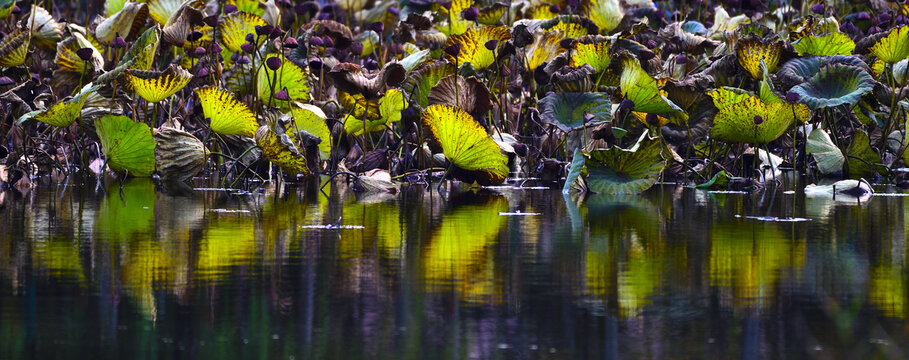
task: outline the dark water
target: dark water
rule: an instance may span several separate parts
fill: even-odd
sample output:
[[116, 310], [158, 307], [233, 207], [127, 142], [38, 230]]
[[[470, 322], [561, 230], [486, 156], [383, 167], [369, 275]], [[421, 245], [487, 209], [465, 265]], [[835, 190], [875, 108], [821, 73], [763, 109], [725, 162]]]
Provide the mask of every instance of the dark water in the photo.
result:
[[[115, 358], [288, 359], [320, 358], [419, 359], [454, 358], [906, 358], [909, 354], [906, 224], [909, 197], [875, 197], [864, 203], [781, 193], [711, 193], [667, 185], [635, 198], [565, 197], [558, 191], [500, 189], [439, 194], [416, 188], [397, 196], [354, 196], [338, 189], [290, 188], [251, 193], [201, 189], [185, 195], [167, 195], [148, 180], [133, 179], [119, 192], [112, 183], [106, 192], [95, 187], [45, 186], [23, 193], [13, 190], [0, 191], [0, 359]], [[807, 218], [802, 222], [772, 222], [748, 216], [793, 217]], [[342, 229], [322, 229], [310, 227], [334, 223], [341, 217]]]

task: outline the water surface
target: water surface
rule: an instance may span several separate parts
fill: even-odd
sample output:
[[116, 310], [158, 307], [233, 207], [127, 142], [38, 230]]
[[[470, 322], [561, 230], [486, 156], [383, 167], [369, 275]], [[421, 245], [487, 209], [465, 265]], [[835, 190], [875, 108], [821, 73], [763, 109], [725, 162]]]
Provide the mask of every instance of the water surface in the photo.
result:
[[268, 188], [249, 192], [207, 188], [172, 195], [148, 180], [131, 179], [121, 187], [76, 186], [63, 182], [26, 191], [0, 189], [0, 359], [37, 358], [337, 359], [536, 358], [904, 358], [909, 355], [906, 225], [909, 197], [878, 195], [861, 204], [847, 199], [814, 198], [784, 193], [713, 193], [664, 184], [637, 197], [565, 196], [554, 190], [501, 188], [440, 193], [417, 186], [397, 195], [357, 196], [338, 188]]

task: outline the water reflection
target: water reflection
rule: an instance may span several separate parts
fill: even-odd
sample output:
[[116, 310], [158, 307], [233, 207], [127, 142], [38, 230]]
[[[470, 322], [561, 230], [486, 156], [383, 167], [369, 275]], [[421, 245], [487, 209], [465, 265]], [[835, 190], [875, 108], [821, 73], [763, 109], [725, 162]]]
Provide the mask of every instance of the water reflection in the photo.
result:
[[[204, 189], [173, 196], [146, 179], [133, 179], [106, 187], [46, 186], [24, 194], [12, 190], [0, 191], [0, 341], [0, 358], [43, 357], [63, 352], [75, 357], [133, 357], [140, 351], [150, 357], [179, 353], [188, 358], [226, 358], [242, 356], [261, 358], [427, 358], [748, 357], [906, 357], [909, 338], [906, 240], [907, 197], [875, 197], [863, 203], [779, 193], [734, 194], [706, 192], [666, 186], [632, 198], [564, 196], [556, 191], [500, 189], [442, 193], [411, 189], [398, 196], [358, 196], [339, 186], [322, 194], [312, 187], [240, 192]], [[804, 222], [766, 221], [803, 216]], [[502, 216], [518, 212], [540, 215]], [[329, 228], [313, 225], [347, 225]]]

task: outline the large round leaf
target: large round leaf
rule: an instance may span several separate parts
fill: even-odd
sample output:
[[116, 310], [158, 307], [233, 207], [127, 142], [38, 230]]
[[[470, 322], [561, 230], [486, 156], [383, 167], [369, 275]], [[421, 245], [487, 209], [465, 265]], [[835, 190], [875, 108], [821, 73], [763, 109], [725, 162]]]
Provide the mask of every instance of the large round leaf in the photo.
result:
[[[542, 110], [541, 117], [544, 122], [553, 125], [566, 132], [586, 126], [597, 125], [612, 119], [611, 112], [612, 108], [608, 93], [591, 93], [551, 93], [539, 101]], [[587, 120], [587, 114], [593, 115], [593, 119]]]
[[870, 52], [880, 59], [887, 63], [892, 64], [900, 61], [909, 57], [909, 26], [904, 25], [896, 28], [891, 29], [889, 34], [885, 37], [881, 39], [874, 45], [870, 48]]
[[789, 90], [800, 95], [800, 102], [816, 110], [822, 108], [839, 106], [845, 104], [856, 104], [861, 97], [873, 89], [874, 80], [866, 71], [859, 67], [837, 64], [832, 64], [823, 68], [807, 82], [796, 86]]
[[149, 102], [158, 102], [163, 100], [174, 94], [184, 88], [194, 76], [178, 65], [172, 64], [164, 72], [151, 71], [131, 70], [127, 71], [126, 77], [133, 91]]
[[735, 50], [739, 64], [755, 79], [761, 79], [763, 75], [759, 64], [763, 61], [771, 73], [776, 71], [782, 50], [782, 42], [774, 38], [763, 38], [753, 35], [749, 35], [737, 41]]
[[427, 108], [422, 117], [423, 122], [430, 130], [433, 136], [441, 146], [445, 156], [454, 166], [472, 173], [464, 179], [474, 180], [483, 185], [499, 184], [503, 182], [508, 174], [507, 158], [502, 154], [499, 146], [492, 140], [483, 127], [478, 124], [469, 114], [455, 107], [447, 105], [432, 105]]
[[805, 54], [821, 56], [838, 55], [850, 55], [855, 48], [855, 43], [847, 35], [840, 32], [834, 32], [823, 36], [808, 36], [799, 40], [793, 44], [793, 48], [798, 52], [800, 56]]
[[649, 138], [646, 131], [631, 149], [623, 149], [618, 147], [602, 150], [596, 150], [590, 153], [586, 163], [588, 175], [587, 182], [588, 186], [592, 191], [610, 195], [639, 193], [648, 189], [656, 183], [665, 164], [661, 154], [662, 147], [659, 138]]
[[[765, 143], [775, 140], [780, 136], [792, 125], [795, 120], [806, 121], [810, 116], [810, 111], [806, 106], [799, 104], [773, 103], [764, 103], [757, 97], [741, 90], [730, 88], [721, 88], [708, 93], [713, 99], [714, 104], [719, 110], [714, 119], [714, 125], [710, 132], [711, 136], [722, 141], [745, 143]], [[755, 122], [756, 117], [760, 117], [760, 125]]]
[[646, 113], [651, 113], [677, 117], [687, 121], [688, 117], [684, 111], [667, 98], [659, 88], [655, 80], [648, 74], [644, 71], [638, 61], [630, 56], [627, 56], [622, 60], [623, 68], [620, 80], [620, 88], [624, 96], [633, 101], [635, 111]]
[[500, 47], [504, 45], [506, 40], [510, 39], [510, 33], [507, 27], [484, 26], [477, 31], [472, 29], [467, 30], [464, 34], [454, 35], [448, 38], [445, 46], [451, 46], [455, 44], [460, 45], [460, 51], [456, 57], [445, 52], [445, 58], [450, 61], [459, 65], [468, 62], [472, 64], [475, 70], [480, 70], [485, 69], [494, 63], [495, 57], [495, 53], [484, 46], [488, 41], [497, 40]]
[[271, 98], [274, 94], [286, 88], [286, 89], [292, 101], [308, 102], [310, 99], [310, 92], [309, 77], [303, 69], [289, 61], [280, 55], [270, 55], [266, 58], [278, 57], [281, 61], [281, 65], [276, 72], [264, 67], [258, 71], [257, 84], [258, 94], [265, 104], [270, 103], [283, 109], [291, 108], [289, 102]]
[[194, 90], [198, 96], [199, 96], [205, 117], [210, 119], [210, 124], [211, 130], [219, 134], [226, 135], [237, 135], [253, 138], [259, 126], [254, 114], [245, 104], [235, 100], [229, 91], [223, 89], [212, 87], [205, 87]]
[[95, 127], [107, 160], [107, 165], [116, 172], [126, 172], [130, 175], [140, 177], [150, 176], [155, 171], [155, 141], [151, 131], [146, 124], [136, 122], [125, 116], [107, 115], [95, 121]]

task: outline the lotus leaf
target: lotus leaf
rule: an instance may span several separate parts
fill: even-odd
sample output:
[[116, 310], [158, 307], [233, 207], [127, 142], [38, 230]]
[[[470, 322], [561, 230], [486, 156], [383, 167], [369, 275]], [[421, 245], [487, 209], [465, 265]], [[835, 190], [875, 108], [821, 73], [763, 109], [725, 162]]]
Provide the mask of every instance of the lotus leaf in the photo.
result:
[[615, 146], [608, 149], [591, 151], [585, 162], [588, 174], [587, 181], [588, 187], [594, 192], [608, 195], [635, 194], [645, 191], [655, 184], [659, 177], [665, 164], [661, 154], [662, 146], [659, 138], [650, 138], [646, 130], [631, 149], [623, 149]]
[[761, 79], [762, 73], [760, 66], [761, 61], [765, 62], [770, 73], [775, 72], [777, 68], [781, 53], [783, 43], [779, 39], [773, 38], [766, 39], [753, 35], [748, 35], [737, 41], [735, 49], [737, 58], [740, 65], [755, 79]]
[[292, 101], [297, 101], [306, 102], [310, 100], [310, 92], [309, 77], [305, 71], [282, 56], [278, 55], [268, 55], [265, 61], [273, 57], [277, 57], [281, 59], [281, 66], [275, 71], [268, 70], [267, 68], [263, 68], [258, 72], [257, 83], [258, 95], [266, 103], [272, 103], [284, 109], [291, 107], [288, 102], [273, 99], [273, 94], [286, 88], [289, 95]]
[[124, 172], [132, 176], [141, 177], [150, 176], [155, 170], [155, 141], [149, 127], [145, 124], [136, 122], [125, 116], [107, 115], [95, 121], [95, 127], [107, 160], [107, 165], [114, 171], [119, 173]]
[[472, 5], [473, 1], [471, 0], [452, 0], [448, 10], [441, 6], [439, 10], [442, 18], [447, 20], [446, 22], [438, 26], [438, 30], [448, 36], [462, 34], [467, 31], [473, 22], [464, 19], [462, 15], [463, 11]]
[[286, 124], [284, 117], [271, 117], [266, 125], [261, 126], [256, 132], [255, 137], [257, 146], [262, 149], [264, 156], [271, 162], [277, 165], [282, 169], [292, 175], [301, 174], [310, 175], [305, 156], [294, 145], [287, 134]]
[[881, 157], [870, 147], [870, 139], [866, 132], [858, 129], [853, 135], [851, 143], [846, 151], [846, 172], [848, 177], [854, 179], [867, 178], [878, 172], [883, 172], [887, 169], [881, 165]]
[[819, 56], [842, 55], [850, 55], [855, 48], [855, 43], [847, 35], [840, 32], [833, 32], [823, 36], [808, 36], [801, 39], [793, 44], [793, 48], [797, 51], [799, 55], [814, 55]]
[[46, 10], [39, 6], [32, 5], [32, 12], [28, 15], [23, 23], [32, 29], [31, 42], [39, 47], [50, 50], [54, 49], [63, 38], [64, 29], [62, 24], [58, 23], [52, 15]]
[[862, 96], [873, 89], [874, 80], [866, 71], [859, 67], [837, 64], [832, 64], [824, 67], [807, 82], [793, 87], [790, 91], [800, 95], [800, 102], [815, 110], [827, 107], [833, 107], [845, 104], [856, 104]]
[[624, 10], [622, 4], [619, 0], [590, 0], [584, 10], [588, 18], [599, 28], [601, 32], [609, 32], [616, 28], [620, 23], [624, 16]]
[[508, 9], [508, 5], [498, 2], [491, 5], [483, 7], [480, 11], [477, 21], [481, 24], [486, 25], [497, 25], [501, 19]]
[[580, 39], [575, 43], [571, 61], [571, 66], [579, 66], [587, 64], [594, 68], [596, 75], [607, 69], [611, 61], [611, 57], [609, 51], [612, 43], [608, 38], [586, 37]]
[[127, 71], [126, 77], [129, 85], [136, 93], [149, 102], [159, 102], [169, 97], [184, 88], [194, 76], [178, 65], [172, 64], [163, 72], [152, 71], [132, 70]]
[[532, 71], [545, 62], [550, 61], [565, 50], [560, 46], [560, 42], [563, 38], [562, 33], [555, 31], [540, 33], [535, 37], [535, 42], [527, 49], [526, 66], [528, 70]]
[[181, 182], [189, 180], [202, 170], [207, 160], [208, 151], [202, 142], [190, 133], [170, 127], [165, 127], [155, 132], [154, 137], [156, 144], [155, 151], [156, 169], [164, 180]]
[[819, 170], [822, 174], [831, 174], [841, 171], [845, 162], [845, 157], [841, 151], [832, 141], [827, 132], [821, 129], [814, 129], [808, 137], [806, 145], [807, 152], [814, 156]]
[[253, 138], [259, 126], [254, 115], [247, 105], [234, 99], [230, 92], [224, 89], [212, 87], [205, 87], [194, 90], [199, 97], [201, 105], [203, 109], [204, 116], [210, 120], [210, 127], [213, 132], [224, 135], [235, 135]]
[[0, 43], [0, 67], [14, 67], [24, 64], [28, 51], [28, 44], [26, 43], [28, 36], [28, 32], [21, 29], [17, 29], [5, 37]]
[[802, 83], [815, 76], [820, 70], [824, 66], [835, 64], [840, 64], [866, 68], [868, 67], [859, 57], [851, 56], [833, 55], [835, 56], [819, 57], [813, 56], [809, 57], [792, 59], [784, 64], [777, 73], [777, 77], [783, 82], [794, 86]]
[[377, 120], [381, 118], [379, 111], [378, 102], [374, 100], [369, 100], [363, 95], [358, 93], [352, 95], [345, 92], [341, 92], [338, 97], [341, 104], [347, 112], [349, 118], [356, 119]]
[[18, 121], [20, 123], [29, 118], [33, 118], [41, 122], [57, 127], [67, 127], [76, 121], [80, 115], [83, 107], [90, 94], [94, 93], [99, 87], [88, 84], [72, 99], [54, 104], [48, 109], [44, 111], [40, 110], [29, 113], [21, 117]]
[[378, 102], [378, 109], [380, 117], [374, 120], [353, 118], [347, 118], [344, 125], [345, 131], [350, 134], [357, 136], [367, 133], [377, 131], [384, 129], [390, 124], [401, 120], [401, 113], [407, 106], [407, 102], [403, 94], [398, 89], [389, 89], [386, 93]]
[[869, 49], [872, 54], [881, 60], [889, 64], [893, 64], [909, 57], [909, 26], [905, 25], [893, 28], [886, 37], [881, 38], [878, 42]]
[[500, 148], [489, 136], [480, 124], [475, 121], [471, 115], [455, 107], [447, 105], [431, 105], [424, 112], [422, 118], [423, 123], [428, 127], [436, 140], [440, 145], [446, 158], [453, 165], [472, 174], [461, 176], [456, 172], [455, 176], [468, 181], [475, 180], [482, 185], [490, 185], [503, 183], [508, 174], [507, 158], [502, 154]]
[[566, 175], [566, 179], [562, 189], [563, 194], [568, 194], [573, 186], [577, 181], [580, 176], [583, 169], [585, 165], [585, 158], [582, 152], [578, 148], [574, 152], [569, 168], [568, 174]]
[[408, 77], [403, 86], [412, 102], [423, 108], [429, 106], [428, 98], [431, 90], [441, 79], [456, 73], [456, 68], [452, 64], [444, 62], [434, 62], [417, 69]]
[[299, 104], [291, 109], [295, 124], [286, 130], [291, 134], [295, 131], [304, 131], [319, 138], [322, 141], [319, 143], [320, 157], [323, 159], [329, 159], [332, 146], [332, 140], [331, 133], [326, 123], [327, 116], [319, 107], [308, 104]]
[[139, 30], [143, 27], [148, 16], [148, 8], [145, 3], [131, 2], [126, 2], [121, 9], [97, 25], [95, 32], [96, 37], [101, 43], [108, 44], [118, 35], [124, 38], [135, 38]]
[[[714, 119], [714, 125], [710, 132], [711, 136], [722, 141], [744, 143], [765, 143], [775, 140], [785, 132], [795, 121], [804, 122], [810, 117], [810, 111], [805, 105], [780, 103], [764, 103], [757, 97], [751, 94], [731, 88], [721, 88], [708, 93], [719, 111]], [[763, 121], [759, 124], [755, 123], [755, 117], [759, 117]]]
[[645, 72], [634, 58], [626, 56], [622, 62], [623, 68], [620, 80], [620, 84], [621, 92], [629, 99], [634, 102], [634, 110], [638, 112], [660, 114], [667, 116], [672, 116], [687, 120], [687, 115], [676, 105], [666, 98], [659, 88], [655, 79]]
[[[241, 45], [246, 42], [245, 38], [247, 34], [255, 34], [255, 27], [267, 25], [267, 23], [258, 16], [247, 12], [238, 11], [223, 18], [218, 24], [221, 35], [221, 41], [224, 46], [224, 48], [232, 52], [236, 52], [241, 51]], [[265, 39], [260, 39], [260, 42]]]
[[[604, 93], [551, 93], [539, 101], [541, 109], [541, 117], [544, 122], [556, 126], [562, 131], [567, 132], [587, 126], [593, 126], [612, 120], [611, 111], [612, 109], [608, 94]], [[593, 119], [587, 120], [587, 114], [593, 115]]]
[[510, 33], [507, 27], [482, 26], [479, 30], [468, 29], [465, 33], [458, 35], [453, 35], [446, 41], [446, 46], [450, 46], [457, 43], [460, 47], [460, 51], [457, 58], [446, 52], [445, 56], [448, 61], [458, 64], [469, 63], [473, 66], [475, 70], [482, 70], [492, 65], [495, 59], [495, 55], [493, 51], [488, 50], [485, 45], [488, 41], [495, 40], [499, 42], [498, 48], [504, 46], [506, 40], [510, 39]]

